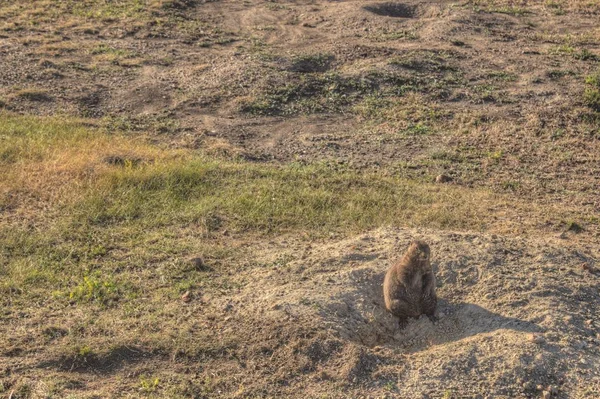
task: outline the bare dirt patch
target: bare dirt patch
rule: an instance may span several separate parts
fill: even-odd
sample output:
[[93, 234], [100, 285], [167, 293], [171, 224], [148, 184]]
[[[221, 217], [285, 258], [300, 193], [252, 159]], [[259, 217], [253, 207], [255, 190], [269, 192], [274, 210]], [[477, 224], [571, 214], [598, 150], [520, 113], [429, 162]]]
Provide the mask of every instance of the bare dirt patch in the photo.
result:
[[[425, 395], [437, 397], [449, 391], [461, 396], [489, 395], [503, 397], [535, 394], [535, 386], [557, 386], [561, 397], [577, 397], [596, 390], [598, 369], [593, 360], [598, 354], [598, 328], [593, 320], [598, 304], [597, 277], [591, 277], [581, 266], [582, 262], [596, 263], [598, 253], [586, 249], [564, 248], [551, 241], [537, 241], [481, 235], [390, 230], [379, 230], [350, 239], [302, 248], [288, 241], [258, 252], [258, 264], [273, 265], [252, 271], [252, 278], [239, 276], [248, 283], [240, 294], [226, 299], [231, 306], [230, 316], [242, 322], [245, 314], [261, 314], [267, 325], [276, 320], [297, 326], [295, 331], [319, 331], [317, 340], [308, 345], [308, 357], [317, 362], [308, 368], [308, 374], [321, 373], [368, 387], [371, 393], [388, 391], [402, 397]], [[432, 244], [440, 298], [439, 319], [433, 322], [425, 317], [412, 321], [401, 331], [395, 319], [384, 310], [381, 285], [386, 268], [416, 234]]]

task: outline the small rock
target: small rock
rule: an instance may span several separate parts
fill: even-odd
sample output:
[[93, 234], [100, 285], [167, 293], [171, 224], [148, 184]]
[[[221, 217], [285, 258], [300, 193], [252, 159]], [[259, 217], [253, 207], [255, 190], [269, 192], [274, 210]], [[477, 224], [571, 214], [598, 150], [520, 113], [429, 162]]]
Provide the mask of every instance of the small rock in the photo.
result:
[[190, 291], [186, 291], [181, 297], [182, 301], [187, 303], [191, 301], [191, 295]]
[[545, 399], [550, 399], [551, 397], [551, 393], [548, 391], [544, 390], [542, 393], [542, 398]]
[[544, 337], [539, 334], [530, 334], [529, 339], [529, 341], [534, 343], [537, 344], [541, 344], [545, 342], [545, 341]]
[[563, 319], [564, 322], [567, 323], [568, 323], [572, 322], [573, 318], [572, 316], [568, 315], [569, 316], [565, 316]]
[[450, 182], [453, 180], [452, 177], [443, 174], [439, 174], [435, 179], [435, 182], [438, 183], [445, 183]]
[[542, 385], [538, 385], [537, 384], [536, 389], [540, 391], [543, 390], [543, 386]]
[[589, 319], [585, 321], [585, 324], [588, 326], [592, 326], [593, 322], [593, 320], [591, 319]]
[[523, 389], [528, 391], [533, 389], [534, 387], [533, 383], [529, 382], [526, 382], [522, 384]]

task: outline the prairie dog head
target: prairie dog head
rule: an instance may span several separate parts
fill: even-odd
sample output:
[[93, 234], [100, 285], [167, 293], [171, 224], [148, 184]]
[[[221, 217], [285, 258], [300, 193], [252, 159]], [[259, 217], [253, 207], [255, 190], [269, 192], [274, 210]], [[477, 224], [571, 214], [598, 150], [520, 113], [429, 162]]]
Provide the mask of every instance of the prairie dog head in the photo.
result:
[[430, 247], [426, 242], [417, 240], [412, 242], [407, 252], [407, 254], [412, 261], [419, 262], [424, 269], [430, 268]]

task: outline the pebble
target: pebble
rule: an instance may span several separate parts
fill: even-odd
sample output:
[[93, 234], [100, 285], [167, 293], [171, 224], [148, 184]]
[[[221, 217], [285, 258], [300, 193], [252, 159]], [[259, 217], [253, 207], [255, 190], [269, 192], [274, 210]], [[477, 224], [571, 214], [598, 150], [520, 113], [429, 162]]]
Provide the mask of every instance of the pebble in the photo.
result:
[[181, 297], [182, 301], [187, 303], [191, 301], [191, 295], [190, 291], [186, 291]]
[[544, 337], [538, 334], [530, 334], [529, 339], [532, 342], [536, 344], [543, 344], [545, 341]]
[[542, 393], [542, 398], [545, 399], [550, 399], [551, 397], [551, 393], [549, 391], [545, 391], [545, 389]]
[[453, 179], [449, 176], [443, 174], [439, 174], [435, 179], [435, 182], [438, 183], [444, 183], [451, 182]]

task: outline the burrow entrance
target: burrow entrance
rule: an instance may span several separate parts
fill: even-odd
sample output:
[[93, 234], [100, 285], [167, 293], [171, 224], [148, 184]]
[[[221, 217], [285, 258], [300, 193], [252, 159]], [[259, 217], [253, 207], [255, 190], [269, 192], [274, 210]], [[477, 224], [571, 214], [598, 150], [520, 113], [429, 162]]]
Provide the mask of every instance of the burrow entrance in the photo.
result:
[[417, 12], [417, 8], [418, 7], [401, 3], [388, 2], [384, 3], [379, 3], [362, 7], [365, 8], [364, 9], [377, 15], [398, 18], [415, 18]]

